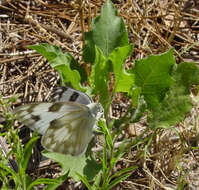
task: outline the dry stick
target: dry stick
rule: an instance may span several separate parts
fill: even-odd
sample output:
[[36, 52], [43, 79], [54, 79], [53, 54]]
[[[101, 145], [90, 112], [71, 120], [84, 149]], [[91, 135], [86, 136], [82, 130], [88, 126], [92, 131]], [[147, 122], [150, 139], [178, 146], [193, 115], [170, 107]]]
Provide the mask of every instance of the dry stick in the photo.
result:
[[[6, 78], [7, 67], [8, 66], [4, 65], [2, 76], [0, 83], [3, 83], [4, 82]], [[0, 90], [3, 91], [3, 86], [4, 88], [3, 84], [1, 87], [0, 85]]]
[[88, 3], [88, 7], [89, 5], [88, 10], [88, 31], [90, 31], [91, 27], [91, 6], [89, 2]]
[[83, 0], [80, 0], [79, 3], [80, 11], [79, 9], [80, 13], [80, 17], [81, 27], [82, 37], [83, 47], [84, 45], [84, 34], [85, 30], [84, 19], [84, 5]]
[[28, 15], [28, 16], [25, 17], [25, 21], [28, 23], [38, 26], [38, 24], [41, 25], [38, 27], [41, 27], [48, 31], [50, 31], [54, 33], [63, 38], [70, 39], [71, 41], [71, 39], [70, 35], [67, 34], [52, 27], [53, 26], [46, 25], [39, 23], [38, 23], [38, 21], [33, 20], [33, 19], [32, 17]]
[[[36, 23], [34, 25], [42, 31], [40, 32], [48, 33], [46, 34], [51, 38], [55, 40], [55, 42], [56, 42], [61, 46], [65, 47], [66, 49], [72, 52], [72, 50], [68, 47], [66, 46], [55, 38], [49, 33], [46, 32], [48, 31], [43, 27], [47, 25], [40, 24], [39, 22], [33, 20], [31, 16], [27, 15], [26, 14], [26, 19], [30, 20], [30, 24], [31, 22]], [[68, 36], [70, 36], [64, 33], [65, 37]], [[36, 37], [41, 38], [41, 36], [39, 35]], [[46, 38], [45, 41], [48, 41]], [[71, 41], [71, 38], [67, 38], [70, 39]], [[35, 35], [37, 34], [32, 34]], [[49, 25], [48, 27], [50, 27]], [[48, 43], [50, 43], [49, 41]]]
[[175, 11], [174, 20], [174, 28], [171, 34], [168, 39], [168, 41], [170, 44], [173, 40], [177, 31], [179, 28], [180, 24], [182, 20], [182, 16], [181, 18], [180, 15], [182, 4], [182, 0], [178, 3], [180, 4], [179, 7], [178, 11], [173, 10]]
[[[24, 56], [21, 56], [17, 57], [11, 58], [0, 60], [0, 64], [4, 64], [12, 62], [17, 60], [17, 61], [25, 59], [24, 58]], [[35, 54], [33, 55], [27, 55], [26, 57], [30, 58], [38, 56], [42, 56], [39, 54]], [[7, 55], [6, 53], [5, 55]]]
[[[26, 76], [15, 78], [17, 79], [11, 79], [7, 81], [0, 83], [0, 85], [7, 84], [7, 83], [11, 83], [21, 81], [27, 79], [29, 76], [26, 75]], [[49, 70], [44, 70], [46, 71], [42, 73], [45, 73], [52, 72], [55, 70], [53, 69], [47, 69]], [[40, 72], [39, 73], [35, 73], [35, 75], [36, 77], [41, 75]], [[15, 94], [17, 91], [14, 93]], [[22, 83], [21, 84], [22, 86]]]

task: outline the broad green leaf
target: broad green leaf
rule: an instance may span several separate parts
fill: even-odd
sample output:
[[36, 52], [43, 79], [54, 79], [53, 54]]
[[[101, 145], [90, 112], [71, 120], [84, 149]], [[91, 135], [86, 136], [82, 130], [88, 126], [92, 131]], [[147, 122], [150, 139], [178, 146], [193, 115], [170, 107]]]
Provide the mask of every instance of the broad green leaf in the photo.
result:
[[32, 45], [27, 48], [29, 48], [35, 50], [43, 56], [50, 62], [57, 57], [57, 54], [58, 56], [61, 52], [59, 47], [50, 45], [51, 44], [44, 43], [42, 43], [38, 45]]
[[184, 85], [186, 89], [185, 88], [185, 93], [188, 94], [189, 94], [190, 90], [190, 87], [193, 85], [198, 85], [199, 83], [199, 67], [195, 64], [197, 63], [191, 62], [183, 62], [178, 65], [175, 74], [174, 72], [174, 77], [178, 84], [183, 85]]
[[147, 119], [149, 119], [149, 123], [151, 127], [169, 127], [178, 123], [184, 119], [187, 113], [191, 110], [192, 106], [191, 99], [189, 95], [191, 86], [199, 84], [199, 67], [194, 63], [187, 63], [185, 62], [178, 65], [177, 64], [177, 68], [173, 73], [173, 77], [175, 80], [175, 82], [166, 95], [163, 101], [152, 112], [152, 115]]
[[107, 112], [106, 107], [110, 99], [109, 93], [108, 90], [109, 75], [108, 68], [109, 65], [106, 60], [101, 51], [97, 46], [96, 48], [96, 55], [94, 64], [92, 67], [90, 78], [90, 84], [94, 94], [99, 95], [100, 101], [100, 102], [103, 106], [105, 109], [105, 113]]
[[87, 62], [93, 63], [95, 59], [94, 54], [95, 56], [95, 45], [99, 47], [105, 57], [106, 57], [117, 47], [128, 45], [128, 37], [123, 19], [122, 18], [117, 16], [117, 11], [110, 0], [107, 0], [103, 7], [102, 8], [100, 16], [99, 16], [94, 19], [93, 20], [91, 24], [91, 31], [87, 33], [85, 33], [85, 45], [83, 53], [83, 57], [86, 63]]
[[185, 114], [186, 114], [191, 110], [192, 106], [191, 100], [189, 96], [184, 94], [185, 90], [184, 86], [174, 85], [173, 86], [168, 92], [161, 104], [154, 109], [153, 110], [151, 114], [153, 114], [148, 117], [149, 125], [150, 127], [155, 128], [159, 127], [163, 128], [167, 128], [176, 124], [183, 120], [185, 118]]
[[141, 88], [141, 95], [143, 95], [145, 100], [150, 108], [155, 108], [163, 99], [165, 95], [165, 94], [169, 88], [173, 84], [173, 80], [171, 76], [172, 67], [174, 66], [175, 62], [174, 56], [173, 53], [173, 49], [172, 49], [167, 52], [159, 55], [152, 55], [147, 58], [139, 60], [135, 62], [135, 67], [131, 70], [135, 75], [135, 82], [136, 86]]
[[73, 86], [72, 87], [78, 90], [84, 91], [87, 90], [83, 88], [80, 83], [81, 82], [81, 78], [80, 73], [82, 73], [82, 74], [84, 81], [86, 76], [85, 72], [81, 66], [77, 67], [78, 63], [76, 63], [72, 56], [68, 53], [63, 53], [59, 47], [50, 45], [50, 44], [45, 43], [43, 44], [30, 46], [28, 47], [35, 50], [38, 52], [46, 58], [50, 63], [53, 69], [54, 67], [59, 73], [61, 77], [62, 81], [65, 85], [69, 83]]
[[97, 174], [100, 171], [101, 167], [97, 162], [89, 157], [85, 157], [87, 156], [84, 154], [80, 156], [76, 156], [66, 155], [61, 154], [52, 152], [47, 152], [43, 153], [44, 156], [56, 161], [57, 162], [61, 165], [62, 169], [62, 173], [64, 174], [70, 171], [68, 175], [69, 176], [73, 178], [74, 180], [78, 181], [79, 179], [77, 175], [75, 174], [77, 173], [82, 176], [86, 176], [89, 181], [93, 179]]
[[125, 61], [132, 52], [133, 48], [133, 45], [129, 45], [127, 46], [119, 47], [113, 50], [113, 52], [109, 55], [108, 59], [110, 59], [113, 65], [113, 69], [115, 77], [115, 81], [114, 90], [116, 92], [127, 92], [129, 93], [134, 84], [134, 74], [130, 73], [127, 73], [125, 69], [124, 70], [124, 65]]

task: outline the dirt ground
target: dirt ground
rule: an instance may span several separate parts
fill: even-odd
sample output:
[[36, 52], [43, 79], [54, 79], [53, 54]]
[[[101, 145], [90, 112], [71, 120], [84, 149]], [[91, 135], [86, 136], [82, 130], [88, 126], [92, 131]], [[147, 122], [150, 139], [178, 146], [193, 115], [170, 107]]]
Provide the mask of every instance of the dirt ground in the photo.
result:
[[[54, 87], [58, 86], [59, 80], [58, 74], [50, 67], [48, 62], [41, 56], [37, 53], [27, 48], [27, 46], [44, 42], [56, 45], [61, 47], [63, 51], [69, 52], [82, 64], [83, 33], [89, 31], [92, 18], [99, 14], [102, 4], [106, 1], [94, 0], [25, 0], [0, 0], [0, 91], [5, 98], [15, 94], [19, 94], [19, 100], [23, 102], [40, 101], [46, 100]], [[114, 0], [112, 1], [117, 8], [120, 16], [124, 18], [128, 32], [129, 37], [129, 41], [135, 45], [133, 54], [125, 67], [132, 66], [133, 61], [147, 56], [151, 54], [156, 54], [164, 52], [172, 47], [175, 48], [176, 63], [187, 61], [199, 63], [199, 0]], [[147, 169], [143, 168], [132, 174], [132, 176], [118, 185], [115, 189], [176, 189], [179, 182], [178, 173], [172, 166], [175, 157], [173, 155], [177, 149], [172, 153], [172, 143], [162, 145], [165, 149], [165, 154], [160, 158], [148, 158], [147, 163], [149, 163]], [[177, 168], [184, 174], [187, 184], [184, 189], [195, 190], [199, 189], [199, 156], [198, 151], [191, 151], [187, 150], [182, 159], [181, 169]], [[186, 127], [198, 121], [198, 108], [195, 108], [190, 117], [182, 125]], [[69, 179], [67, 189], [85, 189], [83, 185], [73, 184]], [[51, 164], [48, 169], [56, 171], [57, 165]], [[190, 134], [186, 128], [185, 136], [186, 141]], [[45, 172], [36, 172], [43, 175], [35, 177], [45, 177]], [[180, 150], [179, 141], [174, 144]], [[37, 170], [46, 171], [46, 165], [45, 168], [37, 168]], [[128, 162], [133, 161], [128, 158]], [[140, 167], [143, 163], [139, 163]]]

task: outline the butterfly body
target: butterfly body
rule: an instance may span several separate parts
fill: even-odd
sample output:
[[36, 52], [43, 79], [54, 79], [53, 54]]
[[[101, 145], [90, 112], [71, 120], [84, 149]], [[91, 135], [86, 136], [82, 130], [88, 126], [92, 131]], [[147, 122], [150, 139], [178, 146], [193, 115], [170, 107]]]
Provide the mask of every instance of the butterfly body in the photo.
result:
[[61, 102], [39, 103], [28, 104], [20, 106], [13, 111], [16, 113], [17, 119], [30, 128], [37, 131], [42, 135], [41, 143], [47, 150], [64, 154], [70, 154], [76, 156], [84, 153], [92, 136], [92, 131], [97, 121], [103, 113], [103, 109], [100, 104], [96, 103], [90, 103], [86, 105], [80, 103], [68, 101]]

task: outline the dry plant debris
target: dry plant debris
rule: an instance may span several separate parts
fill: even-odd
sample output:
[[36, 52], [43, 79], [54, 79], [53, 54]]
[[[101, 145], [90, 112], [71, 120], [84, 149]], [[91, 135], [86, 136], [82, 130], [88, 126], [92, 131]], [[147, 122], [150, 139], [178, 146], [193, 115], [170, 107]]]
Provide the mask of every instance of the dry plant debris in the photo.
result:
[[[66, 0], [0, 0], [0, 90], [4, 98], [9, 97], [14, 94], [18, 94], [21, 101], [25, 102], [46, 100], [52, 90], [59, 83], [59, 78], [57, 74], [49, 65], [45, 59], [33, 51], [27, 49], [27, 46], [43, 42], [47, 42], [61, 47], [63, 51], [67, 51], [73, 54], [81, 63], [81, 50], [83, 43], [83, 33], [90, 29], [91, 18], [97, 16], [104, 1], [96, 0], [87, 0], [89, 1], [77, 0], [72, 1]], [[134, 52], [125, 67], [132, 67], [133, 60], [145, 57], [153, 53], [155, 54], [163, 52], [174, 46], [177, 61], [191, 61], [199, 63], [199, 1], [195, 0], [145, 0], [141, 1], [137, 0], [114, 0], [112, 1], [119, 11], [119, 15], [125, 19], [129, 35], [129, 41], [135, 44]], [[190, 151], [189, 147], [192, 143], [196, 143], [197, 139], [194, 140], [193, 128], [196, 128], [195, 134], [199, 132], [198, 117], [198, 108], [196, 107], [189, 118], [184, 123], [180, 124], [179, 129], [184, 145], [180, 139], [175, 139], [168, 140], [171, 135], [170, 132], [163, 132], [154, 143], [150, 151], [150, 156], [141, 161], [139, 158], [139, 151], [129, 153], [118, 165], [118, 168], [136, 164], [140, 167], [136, 171], [132, 173], [131, 177], [119, 184], [115, 189], [176, 189], [178, 183], [180, 172], [186, 176], [187, 185], [186, 189], [190, 189], [194, 190], [199, 189], [199, 155], [197, 151]], [[33, 175], [35, 178], [42, 177], [46, 177], [49, 172], [53, 176], [60, 171], [56, 165], [40, 166]], [[73, 184], [70, 180], [66, 182], [67, 189], [85, 189], [81, 184]], [[174, 167], [176, 158], [182, 161], [178, 163], [178, 169]], [[143, 128], [145, 124], [133, 127]], [[122, 98], [119, 97], [118, 101], [119, 105]], [[187, 149], [187, 153], [183, 152]]]

